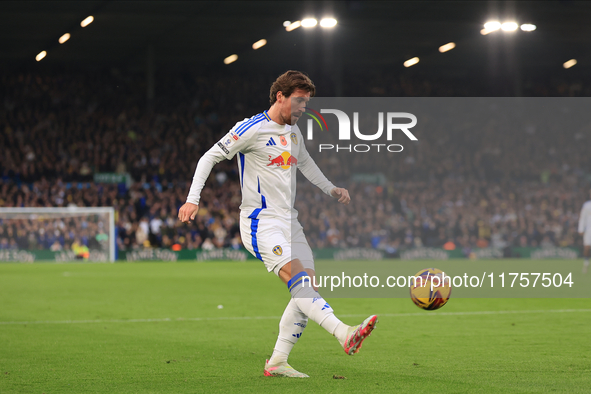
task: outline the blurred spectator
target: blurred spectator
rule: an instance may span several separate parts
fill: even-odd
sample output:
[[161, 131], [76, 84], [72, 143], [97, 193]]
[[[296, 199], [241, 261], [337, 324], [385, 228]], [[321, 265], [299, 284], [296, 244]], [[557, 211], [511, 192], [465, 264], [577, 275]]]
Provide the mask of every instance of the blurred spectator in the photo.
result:
[[[159, 98], [147, 110], [142, 75], [117, 72], [73, 73], [49, 72], [45, 73], [1, 73], [3, 110], [0, 114], [0, 207], [113, 206], [117, 210], [118, 248], [128, 250], [145, 246], [188, 249], [241, 248], [238, 209], [241, 201], [236, 162], [224, 161], [216, 166], [202, 193], [202, 206], [195, 223], [185, 225], [176, 220], [177, 210], [185, 200], [197, 161], [233, 123], [266, 107], [267, 88], [275, 76], [254, 76], [170, 74], [159, 75]], [[546, 123], [533, 119], [517, 133], [506, 125], [514, 120], [500, 118], [474, 136], [471, 132], [460, 129], [439, 134], [436, 140], [423, 142], [390, 163], [383, 186], [351, 181], [352, 171], [367, 172], [374, 170], [374, 157], [362, 155], [316, 158], [320, 168], [336, 183], [350, 189], [353, 200], [348, 207], [328, 203], [327, 197], [301, 178], [296, 205], [311, 247], [370, 247], [396, 253], [400, 248], [426, 246], [470, 251], [476, 247], [541, 246], [574, 246], [581, 240], [575, 229], [579, 210], [586, 197], [591, 157], [588, 153], [588, 136], [580, 130], [567, 130], [558, 137]], [[70, 218], [44, 221], [0, 219], [0, 249], [40, 249], [63, 250], [75, 247], [94, 249], [104, 248], [108, 240], [106, 223], [96, 219]], [[390, 72], [347, 76], [346, 96], [486, 96], [479, 82], [423, 80], [396, 76]], [[591, 85], [585, 81], [528, 81], [524, 85], [526, 94], [540, 96], [589, 96]], [[131, 186], [93, 182], [96, 173], [128, 173], [133, 179]], [[321, 93], [322, 81], [316, 81]]]

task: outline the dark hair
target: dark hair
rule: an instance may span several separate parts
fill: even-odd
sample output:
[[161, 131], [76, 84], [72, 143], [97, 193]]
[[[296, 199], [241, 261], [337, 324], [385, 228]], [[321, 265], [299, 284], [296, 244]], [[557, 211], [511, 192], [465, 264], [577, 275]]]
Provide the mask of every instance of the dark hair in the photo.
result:
[[315, 85], [307, 75], [299, 71], [290, 70], [278, 77], [271, 87], [270, 92], [270, 104], [273, 105], [277, 100], [277, 93], [281, 91], [284, 97], [290, 97], [293, 92], [297, 89], [308, 91], [312, 97], [315, 95]]

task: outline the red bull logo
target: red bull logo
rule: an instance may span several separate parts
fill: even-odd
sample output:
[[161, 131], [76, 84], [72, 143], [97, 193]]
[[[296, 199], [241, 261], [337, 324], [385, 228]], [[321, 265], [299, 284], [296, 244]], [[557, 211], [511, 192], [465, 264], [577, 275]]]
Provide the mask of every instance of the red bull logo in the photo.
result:
[[266, 165], [269, 166], [276, 166], [280, 167], [284, 169], [288, 169], [292, 166], [296, 166], [297, 164], [297, 159], [288, 152], [283, 152], [282, 154], [274, 158], [273, 159], [271, 155], [269, 155], [269, 159], [270, 163]]

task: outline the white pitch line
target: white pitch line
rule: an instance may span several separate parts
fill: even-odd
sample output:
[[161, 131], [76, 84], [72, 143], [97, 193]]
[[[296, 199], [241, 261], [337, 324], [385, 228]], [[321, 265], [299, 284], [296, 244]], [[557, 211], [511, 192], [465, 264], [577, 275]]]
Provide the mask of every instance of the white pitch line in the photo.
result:
[[[0, 325], [52, 324], [73, 324], [96, 323], [136, 323], [159, 322], [202, 321], [248, 320], [276, 320], [282, 318], [279, 316], [255, 316], [253, 317], [245, 316], [243, 317], [226, 317], [182, 318], [125, 319], [91, 320], [73, 320], [51, 321], [0, 321]], [[557, 310], [524, 310], [502, 311], [481, 311], [459, 312], [429, 312], [429, 311], [413, 313], [387, 314], [378, 314], [379, 317], [403, 317], [426, 316], [465, 316], [488, 315], [519, 314], [554, 313], [577, 313], [591, 312], [591, 309], [561, 309]], [[350, 314], [348, 315], [339, 315], [339, 317], [352, 318], [363, 317], [367, 317], [367, 314]]]

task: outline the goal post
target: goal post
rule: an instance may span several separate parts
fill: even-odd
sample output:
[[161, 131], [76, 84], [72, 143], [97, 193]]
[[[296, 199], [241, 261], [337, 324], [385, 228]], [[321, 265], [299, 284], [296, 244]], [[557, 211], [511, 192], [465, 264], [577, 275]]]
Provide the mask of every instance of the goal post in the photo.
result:
[[64, 261], [73, 260], [96, 261], [107, 261], [114, 262], [116, 258], [116, 242], [115, 211], [113, 207], [0, 207], [0, 261], [19, 261], [19, 255], [26, 261], [45, 260]]

